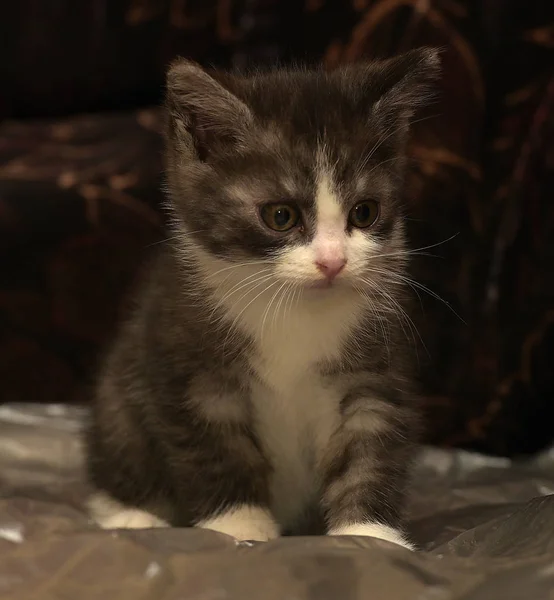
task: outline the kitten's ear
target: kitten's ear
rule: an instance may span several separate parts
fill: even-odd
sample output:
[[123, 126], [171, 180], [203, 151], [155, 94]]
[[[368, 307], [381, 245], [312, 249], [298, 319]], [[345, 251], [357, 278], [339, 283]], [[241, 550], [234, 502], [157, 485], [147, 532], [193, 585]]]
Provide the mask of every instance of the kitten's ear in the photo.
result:
[[357, 78], [360, 95], [360, 99], [363, 104], [361, 108], [371, 119], [375, 119], [387, 125], [396, 122], [409, 119], [419, 108], [427, 105], [435, 96], [433, 84], [440, 74], [440, 59], [438, 50], [429, 48], [419, 48], [390, 59], [373, 62], [366, 66], [354, 65], [347, 69], [348, 78], [353, 77]]
[[394, 118], [406, 119], [411, 117], [416, 110], [429, 104], [435, 96], [433, 85], [440, 75], [440, 59], [438, 50], [429, 48], [419, 48], [383, 62], [377, 67], [374, 80], [380, 93], [380, 97], [373, 106], [373, 116], [389, 119]]
[[201, 160], [207, 158], [212, 150], [223, 145], [240, 142], [249, 128], [253, 120], [252, 113], [246, 104], [194, 62], [179, 58], [171, 66], [168, 72], [166, 86], [166, 103], [169, 119], [169, 136], [177, 136], [179, 143], [192, 144]]

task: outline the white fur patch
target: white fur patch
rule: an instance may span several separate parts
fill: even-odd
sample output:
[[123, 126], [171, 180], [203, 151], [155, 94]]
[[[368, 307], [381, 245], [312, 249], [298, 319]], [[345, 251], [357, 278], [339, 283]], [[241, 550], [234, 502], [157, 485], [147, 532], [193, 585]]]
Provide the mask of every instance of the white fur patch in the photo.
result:
[[343, 416], [344, 425], [347, 430], [354, 431], [362, 431], [373, 434], [378, 438], [382, 434], [390, 428], [390, 417], [391, 407], [380, 401], [375, 401], [368, 405], [364, 397], [363, 403], [356, 402], [346, 410]]
[[188, 393], [188, 402], [194, 406], [195, 410], [207, 420], [214, 424], [236, 424], [244, 421], [248, 417], [247, 403], [244, 395], [238, 392], [230, 392], [221, 390], [219, 386], [213, 383], [213, 379], [209, 378], [205, 375], [194, 378], [189, 386]]
[[18, 523], [13, 525], [8, 525], [0, 527], [0, 540], [5, 540], [14, 543], [18, 544], [24, 542], [23, 529]]
[[103, 529], [145, 529], [169, 527], [168, 523], [152, 513], [137, 508], [127, 507], [104, 493], [100, 492], [90, 498], [88, 504], [88, 509], [93, 520]]
[[[336, 388], [328, 387], [310, 366], [304, 373], [295, 372], [285, 363], [282, 369], [275, 364], [260, 371], [268, 383], [258, 383], [253, 388], [253, 401], [256, 429], [266, 454], [270, 458], [273, 468], [270, 484], [272, 512], [284, 528], [293, 528], [301, 522], [306, 510], [317, 500], [320, 490], [320, 480], [317, 468], [330, 437], [341, 423], [338, 408], [340, 393]], [[282, 386], [274, 386], [280, 373], [283, 377]], [[294, 356], [291, 346], [284, 349]]]
[[371, 537], [391, 542], [413, 551], [415, 547], [397, 530], [388, 526], [376, 523], [357, 523], [340, 527], [331, 530], [328, 535], [337, 536], [364, 536]]
[[316, 194], [317, 228], [317, 232], [321, 234], [328, 232], [338, 235], [345, 232], [346, 226], [346, 215], [333, 189], [332, 178], [330, 174], [323, 172], [318, 174], [318, 182]]
[[229, 535], [238, 540], [245, 541], [267, 541], [279, 537], [279, 529], [269, 511], [258, 507], [245, 505], [233, 509], [207, 520], [197, 523], [196, 527], [212, 530]]

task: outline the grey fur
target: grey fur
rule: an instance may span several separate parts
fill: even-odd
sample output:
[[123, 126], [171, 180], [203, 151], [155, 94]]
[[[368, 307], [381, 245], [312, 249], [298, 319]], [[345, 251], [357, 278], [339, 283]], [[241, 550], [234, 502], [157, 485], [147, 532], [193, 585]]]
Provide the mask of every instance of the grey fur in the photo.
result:
[[[401, 275], [405, 266], [401, 185], [404, 167], [404, 151], [410, 115], [428, 99], [428, 83], [438, 75], [437, 53], [424, 48], [389, 61], [351, 66], [334, 72], [285, 70], [247, 75], [208, 73], [188, 61], [178, 61], [169, 70], [167, 97], [167, 174], [168, 204], [173, 220], [171, 242], [161, 248], [147, 267], [133, 313], [122, 326], [101, 370], [87, 442], [91, 482], [124, 504], [140, 507], [162, 502], [170, 505], [172, 524], [191, 525], [238, 504], [271, 507], [270, 479], [275, 469], [254, 426], [250, 393], [257, 376], [251, 363], [257, 347], [245, 332], [230, 329], [221, 308], [210, 301], [210, 291], [193, 249], [233, 262], [256, 259], [271, 262], [280, 250], [311, 241], [315, 226], [315, 166], [319, 147], [324, 145], [340, 186], [338, 197], [349, 206], [369, 197], [380, 201], [381, 217], [372, 232], [388, 248], [378, 267]], [[399, 528], [409, 465], [418, 430], [411, 370], [411, 352], [397, 313], [384, 307], [379, 322], [369, 309], [346, 344], [339, 360], [323, 361], [317, 368], [322, 377], [345, 390], [339, 409], [341, 422], [316, 468], [322, 483], [315, 504], [328, 528], [368, 519]], [[293, 198], [305, 215], [305, 228], [284, 236], [270, 231], [261, 224], [256, 209], [260, 202], [281, 201]], [[399, 306], [406, 306], [407, 294], [405, 286], [388, 284], [377, 276], [376, 281]], [[381, 423], [378, 433], [362, 428], [367, 414]], [[370, 288], [365, 292], [371, 299], [378, 293]]]

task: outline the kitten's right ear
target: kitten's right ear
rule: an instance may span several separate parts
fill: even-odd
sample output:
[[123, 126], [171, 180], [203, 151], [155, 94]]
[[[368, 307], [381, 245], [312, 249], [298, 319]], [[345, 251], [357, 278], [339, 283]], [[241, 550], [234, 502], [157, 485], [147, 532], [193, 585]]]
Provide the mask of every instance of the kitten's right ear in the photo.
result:
[[178, 59], [169, 68], [166, 84], [166, 104], [170, 119], [168, 135], [178, 137], [180, 143], [193, 144], [200, 159], [205, 160], [213, 149], [224, 144], [239, 143], [243, 139], [253, 120], [253, 116], [246, 104], [212, 77], [201, 67], [195, 63], [184, 59]]

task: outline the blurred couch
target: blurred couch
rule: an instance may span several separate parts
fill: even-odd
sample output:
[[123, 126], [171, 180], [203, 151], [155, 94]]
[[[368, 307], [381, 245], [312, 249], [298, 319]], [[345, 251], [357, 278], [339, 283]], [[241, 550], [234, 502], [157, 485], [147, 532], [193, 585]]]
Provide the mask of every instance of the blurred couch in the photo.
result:
[[163, 243], [163, 218], [160, 212], [161, 151], [158, 109], [166, 64], [178, 53], [212, 66], [241, 67], [296, 61], [325, 64], [329, 69], [346, 62], [386, 56], [424, 44], [444, 47], [440, 101], [414, 129], [411, 170], [406, 192], [411, 208], [409, 226], [414, 248], [430, 246], [412, 265], [422, 304], [414, 320], [426, 347], [415, 338], [419, 358], [429, 442], [507, 455], [535, 452], [554, 438], [554, 45], [554, 4], [540, 0], [211, 0], [22, 0], [0, 6], [1, 69], [0, 116], [0, 374], [2, 401], [85, 402], [100, 350], [112, 334], [139, 266], [153, 244]]

